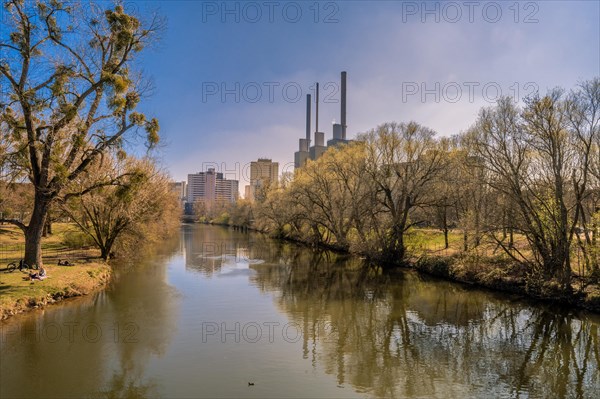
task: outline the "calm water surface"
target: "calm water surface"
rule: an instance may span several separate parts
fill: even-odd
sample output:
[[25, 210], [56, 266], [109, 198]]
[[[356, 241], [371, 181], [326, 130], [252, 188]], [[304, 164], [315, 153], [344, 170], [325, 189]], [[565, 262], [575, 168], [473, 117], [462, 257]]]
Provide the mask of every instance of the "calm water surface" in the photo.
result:
[[183, 226], [180, 235], [131, 268], [123, 267], [111, 288], [98, 294], [11, 319], [0, 326], [0, 397], [105, 398], [286, 397], [507, 398], [598, 398], [600, 390], [599, 316], [531, 303], [428, 278], [409, 272], [387, 274], [377, 267], [363, 265], [360, 260], [270, 240], [259, 234], [246, 234], [218, 227]]

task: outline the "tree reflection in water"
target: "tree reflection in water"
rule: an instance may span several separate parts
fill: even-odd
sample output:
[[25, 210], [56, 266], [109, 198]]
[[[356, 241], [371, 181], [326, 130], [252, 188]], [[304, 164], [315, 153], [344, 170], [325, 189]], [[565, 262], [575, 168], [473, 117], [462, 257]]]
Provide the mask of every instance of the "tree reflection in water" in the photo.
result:
[[253, 268], [257, 271], [251, 282], [264, 291], [274, 292], [278, 305], [293, 321], [303, 327], [303, 357], [311, 359], [314, 368], [319, 366], [336, 376], [338, 385], [351, 384], [358, 392], [368, 392], [381, 397], [569, 397], [590, 398], [600, 392], [598, 329], [599, 321], [596, 316], [554, 309], [548, 306], [534, 305], [446, 282], [433, 280], [410, 272], [388, 273], [376, 265], [363, 264], [360, 260], [328, 252], [310, 250], [287, 244], [259, 239], [249, 245], [251, 256], [261, 256], [268, 261]]
[[[593, 398], [600, 392], [599, 317], [520, 301], [503, 294], [490, 293], [424, 277], [411, 272], [390, 272], [348, 256], [300, 247], [294, 244], [274, 241], [257, 234], [244, 234], [221, 228], [198, 229], [183, 229], [183, 240], [161, 246], [167, 257], [177, 252], [184, 254], [185, 272], [173, 265], [170, 277], [198, 283], [215, 274], [226, 275], [230, 269], [253, 271], [248, 273], [250, 284], [274, 299], [280, 311], [303, 330], [301, 345], [277, 342], [271, 349], [289, 354], [288, 348], [299, 348], [290, 361], [308, 359], [318, 375], [324, 372], [334, 377], [338, 385], [350, 387], [369, 396], [388, 397], [522, 397]], [[92, 391], [99, 397], [156, 397], [173, 390], [176, 380], [192, 384], [183, 370], [196, 374], [196, 358], [187, 364], [172, 341], [197, 354], [210, 348], [218, 355], [223, 347], [189, 346], [197, 340], [193, 333], [177, 335], [174, 326], [191, 326], [179, 320], [179, 312], [191, 318], [197, 310], [193, 297], [187, 313], [173, 288], [167, 282], [166, 256], [150, 256], [151, 260], [136, 262], [136, 268], [118, 277], [118, 287], [56, 309], [24, 316], [20, 322], [10, 323], [0, 332], [2, 377], [0, 397], [88, 397]], [[73, 343], [64, 337], [56, 342], [36, 339], [35, 332], [71, 322], [79, 323], [79, 333]], [[81, 337], [82, 326], [99, 325], [106, 331], [99, 342], [93, 343]], [[111, 329], [115, 324], [126, 330], [129, 322], [136, 325], [135, 342], [127, 342], [125, 334], [113, 341]], [[233, 294], [230, 303], [255, 290], [250, 288], [243, 294]], [[201, 279], [191, 280], [188, 272], [203, 274]], [[248, 359], [257, 347], [246, 347]], [[202, 306], [213, 306], [209, 301], [201, 300]], [[235, 283], [248, 284], [243, 278]], [[164, 364], [155, 363], [161, 356]]]
[[[174, 254], [179, 244], [178, 236], [163, 242], [159, 252], [161, 257], [148, 257], [153, 260], [137, 263], [135, 273], [129, 271], [120, 276], [122, 288], [105, 292], [107, 304], [112, 307], [115, 325], [119, 326], [119, 339], [114, 341], [116, 354], [119, 363], [118, 367], [113, 368], [113, 373], [103, 389], [98, 392], [97, 397], [104, 398], [138, 398], [159, 397], [159, 386], [154, 380], [145, 378], [146, 368], [151, 358], [163, 356], [176, 330], [177, 308], [178, 295], [174, 288], [167, 284], [167, 268], [163, 265], [166, 261], [165, 256]], [[153, 295], [147, 295], [148, 286], [153, 288]]]

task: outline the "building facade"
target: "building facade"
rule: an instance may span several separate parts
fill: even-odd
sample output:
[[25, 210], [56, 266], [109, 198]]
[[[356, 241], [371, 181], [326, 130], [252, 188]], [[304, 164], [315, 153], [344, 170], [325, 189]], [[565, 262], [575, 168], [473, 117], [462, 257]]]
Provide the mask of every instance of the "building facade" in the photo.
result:
[[245, 198], [251, 201], [255, 201], [257, 192], [262, 188], [277, 185], [278, 181], [278, 176], [279, 166], [278, 162], [274, 162], [270, 159], [260, 158], [256, 161], [251, 162], [250, 169], [250, 184], [245, 187]]
[[180, 207], [183, 208], [187, 199], [187, 194], [186, 187], [187, 185], [185, 181], [180, 181], [178, 182], [170, 182], [169, 185], [171, 192], [175, 193], [175, 196], [176, 194], [179, 201], [179, 203]]
[[216, 172], [214, 168], [210, 168], [205, 172], [199, 172], [195, 174], [188, 174], [187, 191], [187, 204], [202, 203], [206, 208], [210, 209], [216, 204], [225, 204], [234, 203], [238, 197], [239, 181], [224, 179], [222, 173]]
[[341, 123], [337, 123], [333, 124], [333, 138], [325, 143], [325, 133], [319, 131], [318, 119], [319, 115], [319, 84], [316, 82], [315, 121], [314, 141], [311, 147], [311, 95], [307, 93], [306, 114], [306, 137], [299, 140], [299, 150], [294, 153], [294, 160], [295, 168], [300, 168], [305, 165], [308, 160], [317, 160], [326, 152], [328, 148], [349, 143], [351, 140], [347, 140], [346, 133], [347, 128], [346, 121], [346, 85], [347, 73], [344, 71], [341, 72], [341, 110], [340, 108]]

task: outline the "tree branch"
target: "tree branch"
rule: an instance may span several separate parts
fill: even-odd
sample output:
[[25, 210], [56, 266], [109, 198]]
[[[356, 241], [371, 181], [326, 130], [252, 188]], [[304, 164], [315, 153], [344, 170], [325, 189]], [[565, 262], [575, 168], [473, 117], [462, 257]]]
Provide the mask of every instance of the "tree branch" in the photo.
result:
[[25, 233], [27, 229], [27, 227], [24, 223], [17, 219], [7, 218], [0, 218], [0, 223], [7, 223], [12, 224], [18, 227]]

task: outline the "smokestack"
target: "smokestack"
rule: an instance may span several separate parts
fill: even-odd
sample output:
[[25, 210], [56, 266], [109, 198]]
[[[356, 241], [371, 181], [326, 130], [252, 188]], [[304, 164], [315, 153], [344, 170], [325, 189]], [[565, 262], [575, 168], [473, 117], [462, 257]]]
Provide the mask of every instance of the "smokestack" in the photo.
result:
[[318, 126], [319, 106], [319, 84], [317, 81], [316, 86], [316, 103], [315, 122], [315, 132], [317, 132], [319, 131]]
[[311, 121], [311, 95], [307, 93], [306, 113], [306, 138], [309, 143], [310, 143], [310, 139]]
[[341, 118], [342, 134], [342, 138], [346, 140], [346, 79], [347, 75], [346, 71], [342, 71], [341, 74]]

